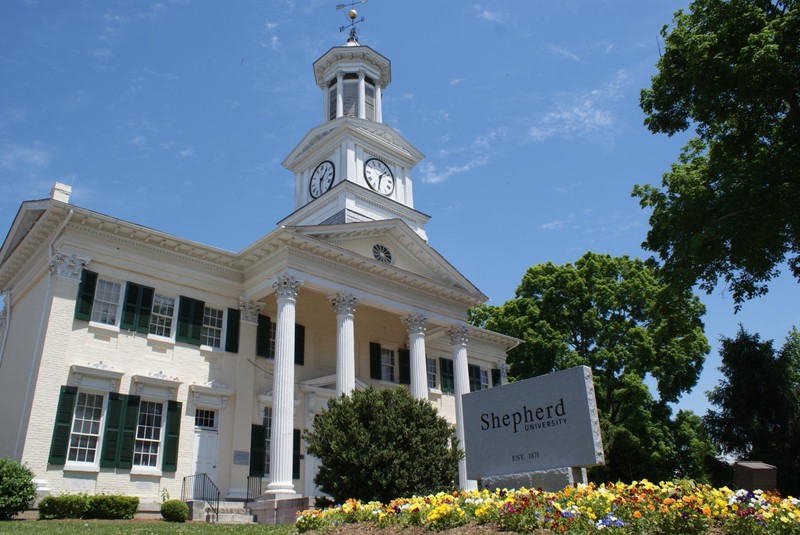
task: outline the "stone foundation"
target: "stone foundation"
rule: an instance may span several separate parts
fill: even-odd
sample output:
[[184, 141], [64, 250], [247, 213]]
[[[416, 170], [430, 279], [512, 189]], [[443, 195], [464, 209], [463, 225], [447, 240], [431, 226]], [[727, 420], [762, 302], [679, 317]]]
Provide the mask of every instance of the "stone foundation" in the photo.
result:
[[587, 477], [586, 468], [561, 468], [542, 471], [511, 474], [499, 476], [486, 477], [481, 479], [481, 487], [493, 490], [497, 488], [516, 489], [523, 487], [530, 489], [540, 488], [545, 491], [554, 492], [561, 490], [576, 483], [587, 483]]
[[249, 508], [254, 517], [255, 521], [260, 524], [294, 524], [296, 517], [296, 513], [313, 507], [313, 497], [297, 497], [299, 498], [277, 499], [279, 500], [262, 498], [250, 504]]

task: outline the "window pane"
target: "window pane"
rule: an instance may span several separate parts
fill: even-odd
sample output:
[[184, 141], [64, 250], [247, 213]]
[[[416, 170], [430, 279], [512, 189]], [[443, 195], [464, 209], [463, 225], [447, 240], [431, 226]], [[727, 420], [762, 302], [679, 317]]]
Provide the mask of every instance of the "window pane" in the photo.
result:
[[79, 393], [74, 413], [68, 456], [69, 461], [94, 463], [96, 457], [104, 396], [95, 394]]
[[272, 407], [266, 407], [264, 411], [263, 425], [265, 432], [265, 457], [264, 476], [268, 478], [270, 470], [270, 450], [271, 434], [272, 412]]
[[216, 348], [221, 348], [221, 343], [224, 311], [220, 309], [216, 309], [209, 307], [205, 307], [204, 314], [203, 325], [201, 335], [201, 344]]
[[116, 320], [121, 287], [119, 283], [112, 282], [101, 279], [99, 279], [97, 283], [91, 321], [112, 325], [116, 325]]
[[139, 466], [145, 466], [154, 467], [158, 466], [158, 458], [160, 443], [163, 418], [163, 403], [155, 402], [144, 401], [140, 402], [139, 421], [134, 448], [134, 455], [133, 464]]
[[426, 359], [428, 388], [437, 388], [436, 373], [436, 359]]
[[385, 348], [381, 348], [381, 380], [394, 382], [394, 351]]
[[196, 409], [195, 420], [195, 426], [199, 428], [210, 429], [216, 429], [216, 411], [210, 410], [200, 409]]
[[175, 298], [169, 297], [156, 294], [154, 297], [151, 313], [150, 333], [161, 336], [167, 337], [171, 336], [175, 304]]

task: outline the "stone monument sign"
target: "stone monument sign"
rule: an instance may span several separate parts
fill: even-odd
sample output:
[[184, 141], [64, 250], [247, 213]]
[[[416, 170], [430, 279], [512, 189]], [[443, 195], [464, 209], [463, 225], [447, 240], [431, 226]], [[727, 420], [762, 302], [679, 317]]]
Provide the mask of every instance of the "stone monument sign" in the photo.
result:
[[467, 474], [470, 479], [547, 470], [566, 467], [584, 467], [605, 464], [591, 370], [586, 365], [573, 368], [464, 395], [462, 399], [463, 404]]

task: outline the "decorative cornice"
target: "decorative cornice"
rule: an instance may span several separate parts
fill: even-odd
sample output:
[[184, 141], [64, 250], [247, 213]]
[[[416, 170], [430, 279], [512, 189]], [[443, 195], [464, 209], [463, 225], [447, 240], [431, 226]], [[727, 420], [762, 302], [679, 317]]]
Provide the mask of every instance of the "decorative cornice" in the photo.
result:
[[426, 325], [427, 318], [423, 315], [418, 313], [414, 313], [402, 317], [401, 320], [406, 324], [409, 335], [423, 335], [426, 329]]
[[450, 338], [452, 345], [457, 346], [461, 345], [466, 346], [468, 342], [468, 337], [469, 329], [465, 326], [455, 326], [446, 330], [446, 332]]
[[240, 320], [248, 323], [257, 324], [258, 322], [258, 316], [263, 307], [263, 303], [256, 301], [245, 301], [243, 297], [240, 297], [239, 302], [239, 308], [241, 312], [241, 316]]
[[290, 299], [292, 300], [296, 299], [299, 288], [302, 284], [302, 282], [289, 275], [282, 274], [277, 277], [277, 279], [272, 286], [276, 293], [278, 299]]
[[79, 281], [82, 269], [91, 261], [91, 259], [79, 257], [75, 253], [69, 254], [58, 250], [49, 263], [49, 269], [51, 276], [68, 280]]
[[352, 316], [354, 314], [356, 305], [358, 301], [357, 297], [351, 294], [340, 293], [335, 296], [328, 297], [337, 314], [335, 315], [348, 315]]

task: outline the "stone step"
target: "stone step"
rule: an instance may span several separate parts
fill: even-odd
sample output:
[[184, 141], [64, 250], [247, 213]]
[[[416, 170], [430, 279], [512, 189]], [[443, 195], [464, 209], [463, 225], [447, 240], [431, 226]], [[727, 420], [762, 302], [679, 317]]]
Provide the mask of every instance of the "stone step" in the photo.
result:
[[248, 514], [230, 513], [222, 513], [221, 511], [217, 518], [216, 523], [225, 524], [251, 524], [255, 523], [252, 515]]

